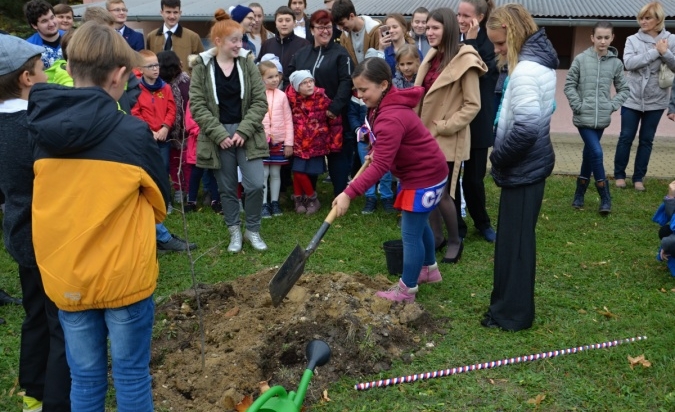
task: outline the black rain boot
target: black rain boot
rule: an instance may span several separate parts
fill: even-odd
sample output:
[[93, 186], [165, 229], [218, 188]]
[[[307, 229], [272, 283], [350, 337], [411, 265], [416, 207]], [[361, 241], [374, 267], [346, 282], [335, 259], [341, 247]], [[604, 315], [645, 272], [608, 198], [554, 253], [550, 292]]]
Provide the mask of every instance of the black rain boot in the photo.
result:
[[589, 179], [581, 177], [577, 177], [576, 190], [574, 195], [574, 199], [571, 206], [577, 209], [582, 209], [584, 205], [584, 196], [589, 184]]
[[609, 186], [606, 179], [602, 181], [596, 182], [596, 187], [600, 196], [600, 200], [599, 213], [603, 215], [609, 214], [611, 211], [611, 198], [609, 190]]

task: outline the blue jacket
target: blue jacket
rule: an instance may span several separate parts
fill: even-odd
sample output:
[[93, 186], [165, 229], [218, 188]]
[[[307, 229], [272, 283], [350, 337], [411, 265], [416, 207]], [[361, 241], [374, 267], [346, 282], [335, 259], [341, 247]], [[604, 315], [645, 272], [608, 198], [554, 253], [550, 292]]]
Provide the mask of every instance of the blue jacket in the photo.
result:
[[122, 36], [133, 50], [138, 51], [145, 49], [145, 44], [143, 34], [132, 29], [125, 25], [122, 27], [124, 28]]
[[[671, 219], [675, 210], [675, 199], [669, 198], [665, 198], [663, 203], [660, 205], [652, 219], [653, 221], [661, 226], [668, 226], [671, 231], [675, 231], [675, 219]], [[661, 245], [656, 256], [657, 260], [661, 261], [660, 253], [662, 249], [669, 255], [667, 262], [668, 267], [672, 275], [675, 276], [675, 233], [661, 239]]]
[[352, 133], [356, 134], [358, 129], [363, 125], [367, 114], [367, 107], [362, 100], [357, 97], [353, 95], [350, 100], [348, 109], [347, 118], [348, 116], [349, 129]]
[[63, 59], [60, 43], [61, 37], [66, 33], [62, 30], [58, 30], [59, 34], [59, 44], [56, 48], [52, 48], [44, 45], [44, 42], [41, 36], [37, 32], [25, 40], [32, 44], [40, 46], [45, 46], [45, 50], [42, 54], [41, 60], [43, 61], [44, 66], [45, 70], [52, 66], [55, 61]]

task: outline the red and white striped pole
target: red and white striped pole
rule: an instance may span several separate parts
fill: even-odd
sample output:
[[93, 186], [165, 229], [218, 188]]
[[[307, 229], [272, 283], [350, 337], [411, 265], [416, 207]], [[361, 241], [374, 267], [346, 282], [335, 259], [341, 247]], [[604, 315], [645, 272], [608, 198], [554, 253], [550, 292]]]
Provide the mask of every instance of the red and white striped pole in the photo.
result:
[[355, 389], [361, 391], [377, 387], [384, 387], [402, 383], [407, 383], [439, 377], [448, 376], [471, 371], [485, 369], [490, 369], [501, 366], [549, 358], [567, 354], [576, 353], [592, 349], [610, 348], [623, 343], [630, 343], [647, 339], [646, 335], [632, 338], [623, 339], [565, 349], [509, 358], [500, 360], [435, 371], [368, 382], [360, 383], [355, 385]]

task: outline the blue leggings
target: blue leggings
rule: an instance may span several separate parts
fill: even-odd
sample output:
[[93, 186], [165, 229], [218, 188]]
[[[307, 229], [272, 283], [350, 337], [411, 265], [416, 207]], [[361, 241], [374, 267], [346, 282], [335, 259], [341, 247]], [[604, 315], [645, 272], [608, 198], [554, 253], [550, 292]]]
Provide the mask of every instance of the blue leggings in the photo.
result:
[[414, 212], [402, 211], [401, 229], [403, 248], [403, 268], [402, 281], [409, 287], [415, 287], [421, 270], [423, 266], [428, 266], [436, 263], [434, 244], [434, 236], [428, 221], [430, 212]]

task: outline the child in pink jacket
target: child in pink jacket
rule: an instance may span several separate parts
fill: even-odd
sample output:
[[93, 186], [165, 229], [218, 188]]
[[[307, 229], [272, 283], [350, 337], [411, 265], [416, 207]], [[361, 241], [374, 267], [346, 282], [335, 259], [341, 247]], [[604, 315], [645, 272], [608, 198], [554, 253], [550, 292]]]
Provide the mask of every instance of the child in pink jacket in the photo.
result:
[[[293, 146], [294, 142], [292, 114], [287, 96], [278, 88], [280, 81], [280, 62], [272, 60], [260, 62], [259, 68], [266, 90], [266, 95], [268, 103], [268, 112], [262, 121], [270, 148], [270, 157], [264, 160], [264, 201], [262, 213], [262, 218], [269, 218], [282, 215], [282, 211], [280, 207], [279, 198], [281, 183], [280, 171], [282, 166], [289, 164], [288, 158], [293, 155]], [[269, 190], [271, 203], [267, 203], [268, 186]], [[269, 177], [269, 187], [267, 184]]]
[[201, 180], [205, 176], [208, 178], [204, 180], [204, 191], [208, 189], [211, 200], [211, 208], [217, 213], [222, 214], [222, 208], [216, 180], [212, 170], [208, 169], [203, 169], [196, 166], [196, 153], [197, 139], [200, 129], [198, 125], [194, 120], [191, 114], [188, 101], [185, 114], [185, 129], [188, 136], [187, 141], [186, 162], [185, 166], [191, 168], [189, 184], [188, 185], [188, 197], [187, 202], [184, 206], [184, 210], [187, 212], [197, 211], [197, 205], [196, 200]]

